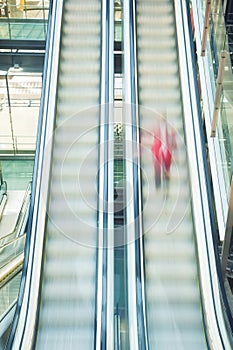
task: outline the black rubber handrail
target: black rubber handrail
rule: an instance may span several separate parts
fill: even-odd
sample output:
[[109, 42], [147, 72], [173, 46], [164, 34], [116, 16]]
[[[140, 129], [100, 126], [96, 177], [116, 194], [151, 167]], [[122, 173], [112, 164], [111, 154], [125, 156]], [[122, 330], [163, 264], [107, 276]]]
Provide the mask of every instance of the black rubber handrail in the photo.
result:
[[134, 0], [129, 2], [129, 13], [130, 59], [130, 85], [131, 91], [130, 104], [132, 131], [132, 154], [134, 158], [132, 160], [133, 182], [133, 192], [134, 214], [135, 256], [135, 265], [136, 279], [135, 283], [136, 287], [136, 294], [137, 316], [137, 323], [138, 331], [137, 335], [138, 339], [138, 349], [149, 349], [148, 336], [145, 293], [144, 274], [144, 259], [143, 236], [143, 229], [141, 213], [142, 211], [141, 188], [140, 154], [139, 147], [140, 147], [139, 134], [138, 100], [137, 64], [137, 58], [136, 54], [137, 50], [136, 45], [136, 1]]
[[[213, 203], [213, 199], [211, 187], [211, 183], [209, 174], [208, 163], [206, 152], [205, 136], [204, 135], [202, 116], [201, 108], [199, 99], [197, 101], [198, 112], [199, 122], [199, 131], [201, 136], [202, 146], [202, 152], [204, 165], [206, 186], [207, 190], [210, 217], [211, 219], [211, 224], [214, 247], [214, 250], [217, 270], [220, 287], [221, 296], [224, 307], [231, 329], [233, 335], [233, 319], [227, 298], [223, 280], [222, 277], [218, 247], [218, 234], [215, 220], [215, 216]], [[195, 78], [197, 76], [196, 60], [194, 48], [192, 45], [191, 49], [192, 57], [192, 66]], [[192, 37], [191, 21], [188, 4], [187, 3], [187, 8], [189, 27], [189, 32], [191, 39]], [[196, 78], [195, 81], [195, 88], [197, 96], [199, 95], [198, 88], [198, 82]], [[211, 263], [209, 259], [209, 267]]]
[[[23, 302], [26, 280], [27, 272], [32, 270], [32, 266], [29, 266], [29, 256], [31, 239], [36, 239], [31, 235], [32, 231], [32, 221], [36, 200], [36, 196], [37, 188], [41, 185], [37, 180], [38, 174], [41, 170], [40, 159], [41, 156], [44, 152], [44, 141], [41, 143], [42, 137], [45, 138], [45, 135], [43, 135], [43, 130], [44, 118], [44, 111], [45, 101], [48, 99], [49, 91], [47, 84], [50, 85], [50, 81], [52, 80], [51, 71], [52, 63], [50, 59], [51, 52], [54, 45], [54, 31], [57, 29], [53, 26], [56, 21], [56, 5], [53, 12], [52, 9], [53, 2], [51, 1], [50, 5], [48, 25], [48, 33], [46, 45], [46, 50], [44, 68], [44, 78], [41, 96], [41, 106], [39, 118], [37, 138], [36, 149], [36, 154], [35, 158], [32, 185], [31, 199], [29, 211], [27, 230], [24, 255], [24, 263], [22, 271], [22, 277], [18, 296], [18, 300], [10, 333], [6, 348], [7, 350], [11, 350], [14, 342], [15, 334], [18, 324], [21, 308]], [[26, 313], [24, 323], [21, 328], [25, 327], [26, 320], [27, 316], [27, 311]], [[54, 21], [52, 21], [52, 13], [54, 17]], [[23, 329], [20, 330], [23, 336]], [[32, 279], [32, 275], [30, 275], [30, 279]], [[28, 294], [27, 298], [31, 297]], [[51, 47], [51, 50], [48, 49]]]
[[[208, 173], [208, 169], [205, 146], [201, 111], [197, 96], [199, 95], [197, 82], [195, 78], [197, 73], [196, 68], [195, 56], [193, 48], [189, 45], [191, 34], [190, 21], [189, 24], [189, 34], [184, 26], [189, 12], [188, 4], [178, 3], [176, 5], [179, 10], [183, 27], [184, 45], [184, 51], [183, 55], [186, 57], [184, 69], [186, 72], [189, 95], [190, 106], [192, 115], [190, 122], [191, 129], [195, 130], [194, 149], [197, 166], [197, 174], [199, 185], [198, 192], [201, 199], [200, 218], [203, 223], [204, 237], [202, 244], [206, 252], [208, 263], [208, 269], [211, 293], [208, 297], [212, 298], [213, 308], [213, 312], [215, 315], [214, 320], [208, 320], [214, 323], [215, 321], [218, 334], [219, 344], [223, 350], [227, 348], [227, 342], [232, 342], [231, 335], [229, 334], [229, 339], [224, 339], [222, 332], [224, 326], [220, 323], [219, 318], [220, 313], [218, 309], [217, 303], [219, 295], [216, 296], [214, 291], [216, 286], [213, 264], [215, 264], [217, 273], [220, 274], [218, 259], [216, 259], [216, 250], [214, 246], [215, 244], [213, 246], [215, 257], [215, 261], [211, 260], [212, 247], [210, 242], [209, 244], [210, 232], [212, 235], [211, 239], [216, 240], [216, 228], [214, 220], [214, 214], [212, 204], [212, 198], [210, 186], [210, 179]], [[213, 340], [209, 338], [208, 334], [209, 332], [204, 308], [205, 308], [203, 297], [204, 299], [205, 290], [201, 290], [201, 299], [203, 318], [203, 325], [205, 329], [206, 338], [208, 347], [212, 347]], [[222, 286], [217, 285], [220, 293], [220, 302], [223, 302], [223, 294]], [[201, 143], [202, 152], [202, 156], [199, 155], [198, 150], [198, 143]], [[191, 51], [192, 59], [191, 66], [188, 58], [188, 52]], [[211, 233], [208, 223], [206, 216], [207, 211], [210, 219]], [[208, 201], [208, 209], [205, 204], [205, 194], [207, 195]], [[201, 274], [202, 266], [199, 266], [199, 277]], [[195, 85], [193, 92], [192, 85], [193, 80]], [[222, 284], [220, 277], [218, 283]], [[204, 173], [204, 182], [202, 182], [203, 175]], [[197, 107], [197, 112], [194, 111]], [[224, 328], [227, 332], [227, 327]]]
[[[0, 248], [6, 244], [7, 244], [13, 240], [20, 235], [21, 235], [25, 233], [26, 229], [26, 223], [28, 219], [28, 210], [30, 205], [31, 191], [31, 182], [30, 182], [25, 193], [21, 207], [16, 222], [15, 226], [12, 232], [8, 233], [7, 235], [2, 237], [0, 240]], [[25, 228], [24, 232], [22, 232], [23, 227]]]
[[[98, 237], [96, 287], [96, 304], [95, 317], [96, 321], [95, 328], [95, 337], [94, 341], [96, 349], [111, 349], [112, 340], [108, 338], [108, 334], [111, 334], [114, 328], [114, 313], [108, 299], [109, 289], [113, 287], [112, 283], [113, 277], [109, 275], [109, 266], [113, 264], [113, 259], [109, 262], [109, 235], [111, 235], [111, 221], [113, 224], [113, 217], [109, 212], [109, 204], [113, 190], [113, 175], [109, 176], [110, 169], [109, 166], [109, 155], [111, 158], [111, 130], [113, 127], [113, 114], [111, 110], [113, 103], [113, 43], [114, 39], [113, 34], [113, 9], [114, 5], [112, 0], [102, 0], [102, 32], [101, 81], [100, 92], [101, 90], [100, 103], [100, 126], [99, 130], [100, 134], [99, 141], [99, 177], [98, 181], [99, 187], [98, 219], [97, 220], [99, 226], [101, 222], [104, 227], [98, 226]], [[100, 194], [100, 187], [104, 191]], [[100, 186], [100, 182], [103, 182], [103, 186]], [[112, 316], [109, 320], [108, 315]]]

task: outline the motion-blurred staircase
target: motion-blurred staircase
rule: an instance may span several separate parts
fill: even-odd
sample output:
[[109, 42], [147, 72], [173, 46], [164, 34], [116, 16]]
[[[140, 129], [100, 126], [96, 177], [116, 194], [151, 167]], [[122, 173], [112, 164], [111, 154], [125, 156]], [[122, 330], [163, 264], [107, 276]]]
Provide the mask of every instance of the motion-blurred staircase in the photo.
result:
[[[179, 82], [179, 69], [177, 53], [176, 31], [173, 2], [168, 0], [164, 1], [138, 0], [136, 4], [138, 61], [139, 98], [140, 110], [140, 121], [142, 141], [143, 195], [144, 203], [143, 214], [146, 264], [146, 290], [149, 333], [149, 344], [151, 349], [202, 349], [206, 348], [197, 272], [197, 262], [195, 254], [195, 243], [192, 218], [190, 191], [185, 142], [184, 137], [180, 87]], [[176, 130], [177, 149], [174, 154], [169, 185], [164, 183], [160, 189], [155, 188], [154, 173], [151, 150], [154, 129], [156, 125], [157, 113], [160, 115], [166, 112], [167, 116], [167, 123]]]
[[47, 237], [45, 262], [42, 286], [41, 305], [39, 319], [39, 330], [36, 349], [76, 349], [80, 347], [84, 349], [93, 349], [94, 345], [96, 262], [97, 223], [97, 196], [99, 108], [100, 72], [101, 1], [96, 0], [70, 0], [64, 2], [64, 9], [60, 57], [60, 65], [58, 85], [56, 127], [54, 135], [54, 142], [53, 161], [51, 179], [51, 188], [46, 233]]

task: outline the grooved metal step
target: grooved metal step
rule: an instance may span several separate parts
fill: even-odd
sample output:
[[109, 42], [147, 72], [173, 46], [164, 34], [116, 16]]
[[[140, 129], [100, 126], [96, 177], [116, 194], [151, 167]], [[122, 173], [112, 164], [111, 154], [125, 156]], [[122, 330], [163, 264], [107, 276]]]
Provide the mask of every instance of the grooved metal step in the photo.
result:
[[101, 45], [100, 41], [101, 23], [101, 2], [97, 0], [66, 0], [64, 4], [64, 13], [61, 37], [60, 66], [58, 81], [56, 126], [54, 136], [53, 162], [51, 172], [51, 185], [49, 202], [48, 219], [46, 229], [46, 251], [41, 298], [41, 306], [39, 318], [39, 329], [36, 349], [76, 349], [80, 346], [84, 349], [94, 349], [94, 334], [96, 278], [97, 198], [98, 150], [98, 140], [99, 108], [95, 107], [99, 104], [100, 78], [100, 65]]
[[[144, 232], [146, 288], [149, 334], [149, 345], [151, 349], [202, 349], [206, 348], [203, 322], [201, 313], [200, 294], [198, 282], [194, 237], [190, 202], [191, 202], [186, 150], [184, 137], [178, 62], [173, 2], [167, 1], [138, 0], [136, 8], [138, 63], [138, 79], [140, 112], [140, 126], [146, 136], [142, 137], [142, 144], [143, 194], [143, 218]], [[160, 188], [155, 187], [155, 175], [151, 150], [154, 132], [157, 124], [156, 115], [165, 113], [166, 112], [168, 125], [176, 130], [177, 150], [173, 152], [173, 161], [170, 173], [170, 181], [163, 180]]]

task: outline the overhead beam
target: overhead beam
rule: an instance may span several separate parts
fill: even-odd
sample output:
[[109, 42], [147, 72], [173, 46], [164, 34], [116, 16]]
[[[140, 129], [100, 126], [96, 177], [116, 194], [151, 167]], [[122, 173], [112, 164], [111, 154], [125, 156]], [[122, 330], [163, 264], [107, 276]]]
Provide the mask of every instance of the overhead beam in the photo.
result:
[[0, 48], [3, 49], [10, 49], [15, 50], [19, 49], [30, 50], [45, 50], [46, 48], [46, 41], [44, 40], [27, 40], [29, 39], [22, 40], [4, 39], [0, 39]]

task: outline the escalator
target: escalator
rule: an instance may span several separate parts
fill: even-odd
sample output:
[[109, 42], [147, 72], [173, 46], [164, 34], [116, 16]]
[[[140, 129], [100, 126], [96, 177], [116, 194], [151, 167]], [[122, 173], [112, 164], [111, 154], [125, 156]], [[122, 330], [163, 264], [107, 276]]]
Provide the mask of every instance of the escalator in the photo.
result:
[[[60, 73], [58, 79], [58, 86], [56, 125], [54, 140], [53, 162], [48, 217], [46, 229], [46, 262], [44, 268], [38, 335], [36, 349], [53, 348], [74, 348], [79, 341], [85, 349], [92, 348], [94, 343], [95, 292], [96, 252], [97, 233], [96, 226], [96, 206], [98, 155], [98, 129], [99, 119], [98, 108], [91, 108], [87, 111], [81, 113], [83, 109], [98, 105], [99, 101], [100, 69], [99, 59], [100, 55], [101, 6], [99, 1], [90, 0], [85, 3], [74, 1], [64, 1], [62, 36], [60, 60]], [[89, 66], [88, 74], [83, 74], [86, 70]]]
[[[1, 261], [0, 272], [0, 301], [1, 299], [0, 308], [0, 348], [3, 349], [5, 348], [4, 343], [6, 342], [6, 338], [8, 334], [9, 327], [13, 319], [18, 297], [20, 282], [22, 274], [22, 268], [23, 264], [24, 256], [23, 252], [25, 243], [25, 235], [24, 235], [7, 245], [4, 250], [0, 249], [0, 253], [4, 255], [7, 262], [3, 266]], [[11, 257], [14, 256], [14, 258]]]
[[[41, 130], [40, 148], [37, 154], [36, 173], [29, 226], [31, 230], [27, 238], [25, 253], [27, 265], [24, 269], [16, 312], [7, 349], [94, 349], [110, 349], [115, 348], [150, 349], [201, 349], [208, 348], [208, 332], [203, 303], [195, 245], [195, 225], [191, 200], [190, 177], [185, 146], [184, 126], [173, 2], [141, 0], [136, 2], [137, 58], [136, 62], [132, 2], [124, 2], [125, 30], [124, 37], [125, 105], [123, 109], [126, 135], [120, 144], [124, 145], [119, 164], [113, 157], [113, 140], [112, 86], [113, 68], [110, 57], [114, 45], [109, 40], [109, 24], [113, 19], [113, 2], [94, 0], [53, 2], [54, 14], [51, 25], [54, 29], [47, 60], [50, 64], [48, 70], [45, 96], [43, 102], [43, 119]], [[153, 161], [151, 151], [155, 128], [159, 124], [168, 125], [176, 131], [176, 147], [169, 182], [162, 177], [160, 188], [156, 188]], [[122, 167], [119, 191], [115, 193], [113, 165]], [[138, 140], [137, 91], [139, 96], [140, 146]], [[141, 180], [138, 172], [141, 164], [143, 210], [141, 216]], [[117, 242], [116, 232], [122, 234], [124, 241]], [[106, 4], [112, 8], [112, 14], [104, 10]], [[137, 65], [138, 76], [134, 73]], [[142, 225], [145, 233], [142, 238]]]
[[28, 215], [31, 193], [31, 184], [29, 184], [24, 197], [13, 231], [0, 239], [0, 297], [1, 301], [0, 312], [0, 339], [5, 337], [9, 326], [11, 324], [16, 306], [22, 272], [22, 268], [24, 259], [24, 251], [26, 236], [26, 230], [28, 219]]
[[[182, 94], [179, 75], [178, 47], [176, 34], [175, 9], [172, 1], [157, 1], [141, 0], [136, 2], [137, 48], [138, 70], [138, 82], [141, 146], [142, 183], [144, 240], [145, 270], [148, 332], [150, 349], [204, 349], [209, 347], [212, 340], [208, 339], [209, 331], [203, 311], [202, 295], [199, 277], [199, 271], [195, 239], [195, 229], [201, 229], [194, 221], [191, 199], [190, 173], [188, 167], [182, 103]], [[162, 140], [162, 146], [166, 146], [166, 127], [175, 132], [176, 138], [176, 146], [173, 153], [173, 161], [170, 171], [170, 180], [161, 173], [163, 169], [159, 168], [160, 179], [157, 183], [152, 148], [156, 138]], [[155, 135], [159, 127], [159, 137]]]
[[35, 193], [33, 197], [30, 248], [26, 242], [26, 258], [29, 267], [26, 275], [23, 279], [16, 314], [7, 348], [36, 349], [75, 349], [79, 343], [85, 349], [93, 349], [96, 341], [95, 335], [98, 315], [96, 315], [97, 255], [98, 233], [97, 229], [99, 149], [100, 137], [99, 126], [100, 122], [101, 60], [101, 9], [101, 1], [97, 0], [53, 2], [53, 14], [50, 24], [52, 35], [50, 39], [47, 60], [47, 68], [42, 110], [43, 116], [36, 169], [36, 181], [34, 177]]
[[[18, 213], [16, 207], [14, 210], [17, 214], [16, 218], [11, 218], [11, 220], [8, 219], [9, 212], [6, 213], [6, 221], [5, 218], [5, 210], [2, 216], [2, 220], [1, 223], [3, 230], [0, 240], [0, 248], [7, 244], [8, 243], [14, 240], [18, 237], [24, 234], [25, 234], [27, 225], [29, 208], [30, 204], [31, 194], [31, 182], [30, 182], [25, 192], [23, 199], [21, 199], [21, 194], [19, 197], [19, 205], [21, 205], [20, 209], [18, 209]], [[17, 202], [16, 197], [13, 197], [13, 199], [11, 199], [11, 203]], [[9, 229], [9, 220], [11, 224], [11, 229]], [[11, 205], [9, 211], [11, 211], [12, 210]], [[9, 209], [8, 208], [7, 204], [5, 209]]]

